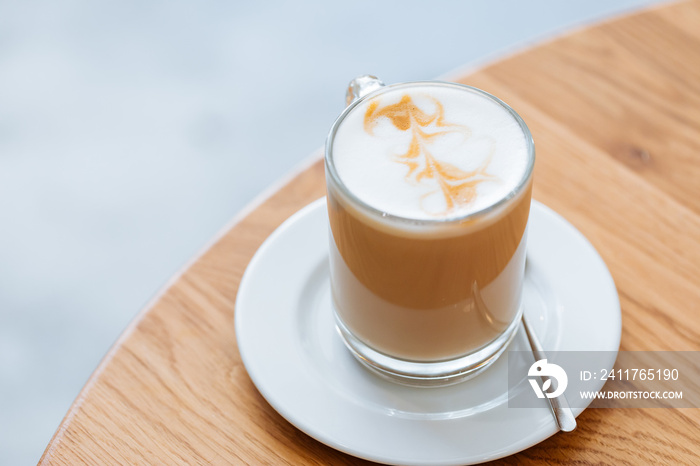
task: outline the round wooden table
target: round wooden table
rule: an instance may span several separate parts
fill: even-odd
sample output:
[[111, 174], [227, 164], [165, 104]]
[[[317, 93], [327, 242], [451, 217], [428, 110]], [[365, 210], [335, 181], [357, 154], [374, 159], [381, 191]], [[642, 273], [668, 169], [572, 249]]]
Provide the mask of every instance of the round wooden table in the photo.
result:
[[[623, 321], [621, 350], [700, 350], [700, 1], [692, 0], [654, 8], [564, 36], [454, 79], [488, 91], [508, 102], [528, 123], [537, 145], [534, 197], [567, 218], [593, 243], [610, 269], [619, 291]], [[242, 274], [259, 245], [285, 219], [306, 204], [324, 195], [324, 174], [320, 155], [279, 186], [276, 191], [248, 208], [143, 311], [113, 347], [75, 401], [41, 459], [41, 464], [355, 464], [364, 462], [334, 450], [300, 432], [275, 412], [255, 389], [240, 360], [234, 333], [235, 296]], [[501, 462], [523, 464], [540, 462], [588, 464], [699, 464], [700, 409], [588, 409], [579, 418], [579, 427], [573, 434], [560, 434]]]

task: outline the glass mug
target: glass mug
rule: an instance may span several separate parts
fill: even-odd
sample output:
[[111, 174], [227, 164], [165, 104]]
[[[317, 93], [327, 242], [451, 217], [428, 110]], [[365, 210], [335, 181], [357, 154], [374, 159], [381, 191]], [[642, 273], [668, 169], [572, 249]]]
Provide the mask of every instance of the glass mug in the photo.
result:
[[[515, 334], [522, 314], [521, 302], [525, 263], [525, 254], [535, 152], [530, 130], [516, 112], [498, 98], [470, 86], [441, 82], [402, 83], [386, 86], [374, 76], [362, 76], [349, 83], [347, 106], [331, 128], [324, 150], [330, 235], [330, 272], [333, 307], [337, 328], [346, 346], [363, 365], [387, 379], [414, 386], [438, 386], [461, 382], [481, 372], [499, 357]], [[472, 101], [507, 123], [480, 129], [478, 117], [469, 126], [452, 120], [462, 114], [469, 115]], [[482, 153], [478, 166], [472, 170], [458, 167], [460, 158]], [[390, 171], [374, 188], [366, 190], [370, 177], [388, 167]], [[521, 167], [501, 180], [497, 175], [510, 165]], [[440, 143], [451, 156], [450, 163], [439, 160]], [[403, 202], [402, 192], [419, 199], [419, 203]], [[509, 140], [518, 140], [518, 149], [507, 152]], [[384, 134], [394, 138], [388, 145], [381, 141]], [[505, 157], [508, 163], [499, 162], [497, 157]], [[486, 192], [491, 199], [478, 198]]]

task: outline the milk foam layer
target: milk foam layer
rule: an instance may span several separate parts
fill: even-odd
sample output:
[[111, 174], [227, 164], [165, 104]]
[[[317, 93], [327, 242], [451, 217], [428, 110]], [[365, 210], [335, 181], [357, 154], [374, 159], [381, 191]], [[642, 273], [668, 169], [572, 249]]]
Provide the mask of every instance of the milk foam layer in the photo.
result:
[[525, 135], [517, 120], [500, 104], [481, 94], [459, 87], [428, 85], [416, 85], [409, 87], [395, 87], [362, 102], [346, 115], [335, 135], [332, 149], [334, 165], [339, 178], [349, 191], [365, 203], [383, 212], [400, 217], [421, 220], [447, 219], [464, 216], [491, 206], [513, 191], [521, 182], [528, 167], [528, 147]]

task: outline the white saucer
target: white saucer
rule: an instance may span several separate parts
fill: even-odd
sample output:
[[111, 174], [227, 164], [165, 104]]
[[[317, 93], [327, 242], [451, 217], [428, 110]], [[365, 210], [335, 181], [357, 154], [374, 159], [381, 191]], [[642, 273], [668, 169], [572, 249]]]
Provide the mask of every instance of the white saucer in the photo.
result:
[[[336, 331], [331, 311], [328, 269], [328, 229], [325, 199], [320, 199], [294, 214], [265, 241], [250, 263], [242, 279], [236, 300], [235, 325], [239, 350], [250, 377], [266, 400], [288, 421], [312, 437], [332, 447], [355, 456], [388, 464], [429, 465], [473, 464], [513, 454], [552, 436], [558, 430], [545, 400], [540, 409], [507, 408], [507, 363], [505, 355], [479, 377], [450, 387], [434, 388], [410, 388], [383, 380], [363, 368], [346, 349]], [[571, 225], [544, 205], [533, 201], [529, 230], [524, 307], [546, 351], [573, 350], [618, 351], [621, 332], [621, 315], [616, 289], [606, 266], [591, 244]], [[521, 329], [508, 350], [530, 350]], [[584, 409], [573, 409], [576, 416]]]

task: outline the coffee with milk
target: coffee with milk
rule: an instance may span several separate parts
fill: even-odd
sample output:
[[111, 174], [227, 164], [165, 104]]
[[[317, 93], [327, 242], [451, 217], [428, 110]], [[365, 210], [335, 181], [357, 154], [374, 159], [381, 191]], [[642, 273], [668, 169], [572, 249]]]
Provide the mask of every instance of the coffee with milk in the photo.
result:
[[326, 157], [330, 230], [330, 263], [333, 303], [339, 328], [356, 355], [358, 344], [388, 358], [419, 363], [429, 363], [459, 359], [484, 349], [508, 332], [513, 333], [519, 316], [525, 259], [526, 228], [530, 206], [532, 165], [534, 154], [529, 133], [517, 114], [494, 97], [469, 87], [442, 83], [417, 83], [389, 86], [360, 100], [341, 116], [329, 138]]

